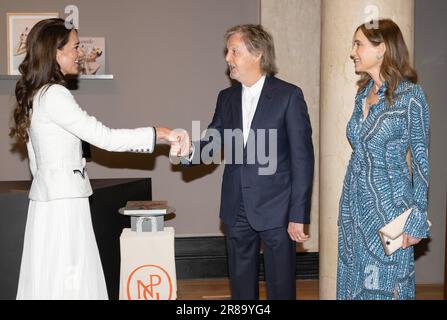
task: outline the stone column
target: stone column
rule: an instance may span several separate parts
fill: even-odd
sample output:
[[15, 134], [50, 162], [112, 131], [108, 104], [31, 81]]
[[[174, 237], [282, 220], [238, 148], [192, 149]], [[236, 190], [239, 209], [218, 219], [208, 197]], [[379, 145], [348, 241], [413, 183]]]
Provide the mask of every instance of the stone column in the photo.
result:
[[297, 246], [297, 251], [318, 252], [319, 226], [319, 198], [318, 194], [319, 190], [319, 107], [320, 81], [320, 66], [321, 0], [261, 0], [261, 23], [272, 35], [274, 39], [277, 63], [279, 71], [277, 77], [299, 86], [303, 91], [308, 108], [311, 123], [313, 131], [313, 141], [315, 156], [315, 169], [311, 211], [311, 222], [309, 230], [310, 240], [303, 244]]
[[335, 299], [336, 293], [337, 246], [338, 242], [337, 227], [340, 194], [347, 164], [352, 150], [346, 138], [346, 125], [353, 111], [357, 77], [354, 72], [354, 66], [349, 57], [354, 31], [357, 26], [374, 18], [391, 18], [398, 24], [402, 31], [412, 57], [413, 50], [414, 14], [414, 0], [322, 0], [321, 66], [320, 97], [320, 191], [320, 251], [320, 275], [319, 279], [320, 291], [320, 299]]

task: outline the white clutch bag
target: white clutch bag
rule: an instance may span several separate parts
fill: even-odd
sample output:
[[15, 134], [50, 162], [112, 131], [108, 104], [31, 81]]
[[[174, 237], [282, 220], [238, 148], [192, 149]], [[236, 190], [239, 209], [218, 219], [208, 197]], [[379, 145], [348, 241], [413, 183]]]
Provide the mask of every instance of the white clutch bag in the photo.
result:
[[[397, 250], [402, 247], [403, 237], [403, 231], [407, 220], [412, 210], [412, 207], [391, 221], [379, 230], [379, 235], [381, 239], [386, 255], [391, 255]], [[429, 227], [431, 227], [431, 221], [427, 220]]]

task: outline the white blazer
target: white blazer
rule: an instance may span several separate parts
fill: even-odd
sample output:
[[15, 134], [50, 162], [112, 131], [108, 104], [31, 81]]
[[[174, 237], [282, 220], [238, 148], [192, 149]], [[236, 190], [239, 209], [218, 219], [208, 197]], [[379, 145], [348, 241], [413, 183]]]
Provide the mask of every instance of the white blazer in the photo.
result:
[[29, 140], [27, 144], [30, 168], [33, 178], [29, 198], [36, 201], [47, 201], [66, 198], [88, 197], [93, 193], [85, 167], [85, 160], [82, 156], [81, 139], [100, 148], [110, 151], [125, 152], [141, 152], [150, 153], [154, 150], [156, 134], [153, 127], [130, 129], [110, 129], [81, 109], [68, 89], [63, 86], [55, 85], [45, 86], [36, 93], [33, 100], [33, 106], [29, 131]]

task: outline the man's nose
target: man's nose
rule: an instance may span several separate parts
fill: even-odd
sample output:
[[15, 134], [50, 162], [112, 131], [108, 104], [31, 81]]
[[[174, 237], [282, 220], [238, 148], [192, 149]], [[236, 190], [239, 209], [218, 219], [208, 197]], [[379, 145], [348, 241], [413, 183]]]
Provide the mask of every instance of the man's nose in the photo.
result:
[[230, 52], [227, 52], [226, 56], [225, 57], [226, 62], [228, 63], [230, 60]]

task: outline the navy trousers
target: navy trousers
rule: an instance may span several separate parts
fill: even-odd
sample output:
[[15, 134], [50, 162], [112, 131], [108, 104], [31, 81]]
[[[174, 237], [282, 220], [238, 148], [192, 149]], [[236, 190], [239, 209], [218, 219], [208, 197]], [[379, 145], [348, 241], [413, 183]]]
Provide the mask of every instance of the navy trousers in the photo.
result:
[[250, 225], [245, 213], [243, 202], [241, 200], [240, 210], [238, 214], [236, 222], [232, 226], [225, 224], [225, 232], [227, 248], [229, 272], [232, 300], [259, 300], [259, 256], [261, 240], [264, 257], [264, 262], [265, 276], [267, 291], [267, 299], [295, 300], [296, 296], [295, 268], [296, 246], [295, 242], [291, 240], [287, 232], [287, 227], [283, 227], [259, 232], [253, 229]]

